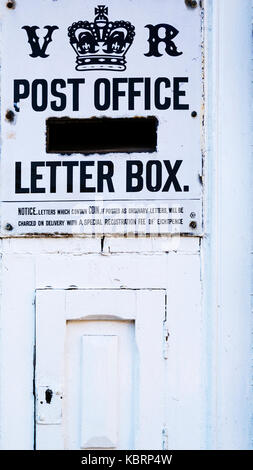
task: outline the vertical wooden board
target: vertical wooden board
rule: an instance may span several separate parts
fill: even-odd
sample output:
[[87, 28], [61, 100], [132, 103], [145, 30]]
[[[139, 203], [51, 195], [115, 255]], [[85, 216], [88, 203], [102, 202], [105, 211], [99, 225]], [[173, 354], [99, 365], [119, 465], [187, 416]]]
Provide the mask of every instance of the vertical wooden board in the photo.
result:
[[[48, 417], [42, 409], [40, 412], [40, 395], [39, 393], [40, 387], [48, 388], [58, 395], [63, 394], [64, 401], [63, 387], [64, 377], [64, 351], [65, 329], [65, 295], [64, 291], [55, 291], [51, 290], [43, 291], [38, 290], [36, 297], [36, 363], [35, 372], [36, 394], [36, 447], [38, 450], [49, 449], [59, 450], [64, 448], [63, 430], [62, 423], [62, 412], [56, 424]], [[50, 406], [54, 406], [53, 402]], [[43, 413], [42, 417], [39, 413]]]
[[114, 335], [82, 335], [82, 346], [81, 383], [81, 401], [80, 405], [81, 409], [81, 448], [115, 448], [118, 446], [119, 402], [119, 377], [118, 336]]
[[[221, 0], [214, 7], [214, 18], [220, 17], [214, 32], [219, 36], [219, 46], [214, 45], [215, 65], [218, 71], [217, 98], [213, 112], [217, 115], [219, 126], [217, 130], [215, 155], [217, 195], [216, 205], [218, 209], [212, 221], [215, 228], [215, 236], [211, 242], [216, 244], [217, 262], [214, 281], [216, 286], [215, 300], [216, 304], [212, 311], [216, 324], [216, 332], [213, 353], [217, 357], [216, 370], [216, 382], [217, 388], [213, 390], [217, 397], [214, 410], [216, 422], [216, 444], [219, 449], [252, 449], [252, 437], [251, 433], [252, 419], [252, 365], [251, 361], [252, 353], [252, 319], [250, 301], [250, 286], [252, 275], [249, 256], [252, 236], [252, 105], [250, 97], [252, 93], [252, 73], [251, 69], [252, 47], [252, 22], [251, 1], [241, 2], [234, 0], [230, 2], [228, 17], [227, 1]], [[234, 102], [238, 103], [234, 112]]]
[[29, 256], [11, 255], [3, 255], [1, 262], [1, 326], [0, 359], [1, 363], [0, 374], [0, 424], [1, 428], [0, 437], [0, 447], [5, 450], [14, 449], [33, 449], [34, 441], [34, 404], [32, 382], [33, 384], [33, 358], [34, 336], [34, 303], [35, 273], [34, 260]]
[[[102, 320], [98, 319], [72, 320], [67, 322], [66, 337], [66, 351], [65, 388], [66, 398], [64, 412], [65, 442], [65, 448], [70, 449], [80, 449], [82, 427], [88, 430], [93, 427], [93, 423], [82, 419], [81, 408], [90, 416], [91, 420], [96, 413], [97, 403], [94, 402], [90, 411], [86, 409], [86, 404], [82, 402], [82, 388], [86, 385], [82, 380], [81, 372], [82, 370], [86, 373], [86, 364], [82, 364], [81, 353], [82, 336], [118, 336], [118, 354], [117, 365], [119, 373], [118, 376], [118, 407], [117, 422], [118, 430], [117, 449], [130, 449], [134, 447], [134, 371], [136, 360], [136, 356], [134, 334], [134, 322], [130, 321], [112, 320]], [[96, 365], [99, 360], [103, 363], [103, 357], [97, 359]], [[103, 415], [104, 417], [107, 412], [105, 408]], [[109, 408], [111, 401], [105, 406]]]
[[252, 276], [252, 264], [249, 257], [252, 238], [252, 102], [251, 98], [252, 94], [252, 1], [231, 0], [228, 7], [226, 0], [217, 1], [205, 0], [205, 6], [207, 14], [205, 20], [205, 53], [207, 57], [205, 74], [208, 85], [206, 127], [208, 157], [206, 161], [206, 190], [205, 197], [206, 231], [207, 235], [203, 240], [203, 285], [205, 321], [205, 341], [207, 353], [206, 382], [206, 447], [213, 449], [252, 449], [252, 389], [251, 385], [252, 371], [252, 318], [249, 295]]
[[144, 291], [138, 293], [137, 301], [138, 303], [138, 312], [136, 324], [136, 340], [138, 352], [138, 387], [137, 396], [138, 398], [136, 430], [136, 449], [162, 449], [162, 437], [164, 421], [164, 369], [163, 346], [163, 326], [165, 319], [165, 292], [161, 291]]
[[[169, 339], [168, 368], [166, 384], [166, 406], [168, 429], [168, 440], [169, 448], [178, 449], [200, 449], [205, 447], [205, 399], [206, 395], [205, 382], [206, 354], [204, 342], [204, 319], [201, 307], [202, 299], [200, 275], [200, 258], [196, 256], [191, 257], [187, 256], [180, 257], [180, 262], [171, 263], [170, 257], [168, 257], [168, 271], [174, 269], [174, 276], [173, 283], [168, 283], [168, 302], [167, 318], [169, 333]], [[181, 268], [175, 270], [176, 266]]]
[[53, 382], [61, 385], [63, 376], [64, 364], [63, 366], [64, 351], [65, 315], [65, 292], [60, 290], [45, 290], [43, 291], [37, 290], [36, 295], [36, 378], [42, 385], [45, 380], [48, 381], [53, 380]]

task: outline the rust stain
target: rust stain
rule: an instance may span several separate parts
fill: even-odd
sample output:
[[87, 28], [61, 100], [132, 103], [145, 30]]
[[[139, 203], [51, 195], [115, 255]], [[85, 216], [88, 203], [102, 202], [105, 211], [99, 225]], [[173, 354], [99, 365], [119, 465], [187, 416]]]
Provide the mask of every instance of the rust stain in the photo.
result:
[[[82, 234], [76, 235], [78, 234], [50, 233], [30, 233], [28, 234], [12, 234], [14, 235], [6, 234], [1, 234], [0, 239], [58, 239], [69, 239], [73, 238], [78, 239], [100, 239], [104, 237], [112, 239], [114, 238], [117, 239], [122, 238], [122, 234], [108, 234], [102, 235]], [[203, 233], [195, 234], [190, 231], [188, 232], [183, 232], [179, 234], [174, 233], [166, 234], [152, 234], [140, 235], [133, 233], [125, 234], [124, 238], [129, 238], [133, 239], [140, 238], [138, 239], [157, 238], [173, 238], [180, 237], [201, 238], [205, 235]]]
[[15, 139], [16, 137], [16, 136], [15, 132], [8, 132], [7, 135], [7, 139]]

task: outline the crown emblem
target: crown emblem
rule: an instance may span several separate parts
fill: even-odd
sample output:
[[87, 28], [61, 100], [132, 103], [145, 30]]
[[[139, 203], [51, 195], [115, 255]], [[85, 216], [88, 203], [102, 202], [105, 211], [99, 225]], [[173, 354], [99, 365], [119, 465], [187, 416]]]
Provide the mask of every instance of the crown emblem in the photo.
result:
[[87, 21], [80, 21], [72, 24], [68, 29], [68, 34], [70, 39], [70, 43], [77, 54], [76, 64], [76, 70], [113, 70], [122, 71], [126, 69], [126, 64], [125, 55], [132, 43], [135, 34], [133, 25], [129, 22], [121, 20], [112, 22], [108, 20], [108, 8], [103, 5], [99, 5], [95, 10], [94, 24]]

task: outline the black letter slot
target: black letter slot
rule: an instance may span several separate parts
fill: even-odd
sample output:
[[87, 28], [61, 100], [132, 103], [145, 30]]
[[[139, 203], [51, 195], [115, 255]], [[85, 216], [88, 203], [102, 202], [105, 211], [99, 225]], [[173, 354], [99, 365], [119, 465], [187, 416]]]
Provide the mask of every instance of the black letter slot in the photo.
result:
[[119, 118], [100, 118], [82, 119], [60, 118], [50, 118], [46, 120], [47, 138], [47, 153], [58, 153], [63, 154], [80, 153], [85, 154], [119, 152], [129, 153], [136, 152], [155, 152], [157, 145], [157, 128], [158, 122], [157, 118], [153, 116], [147, 117]]

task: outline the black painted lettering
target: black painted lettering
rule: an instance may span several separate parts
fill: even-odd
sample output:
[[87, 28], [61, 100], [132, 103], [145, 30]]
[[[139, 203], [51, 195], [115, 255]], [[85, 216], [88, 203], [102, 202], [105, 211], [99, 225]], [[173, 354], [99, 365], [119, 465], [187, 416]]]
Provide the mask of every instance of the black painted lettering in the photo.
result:
[[15, 165], [15, 192], [16, 194], [25, 193], [29, 193], [29, 188], [26, 188], [22, 187], [21, 182], [21, 176], [22, 172], [21, 170], [22, 166], [21, 162], [16, 162]]
[[[48, 98], [48, 85], [46, 80], [44, 79], [37, 79], [32, 82], [32, 107], [34, 111], [38, 111], [39, 112], [43, 111], [47, 108]], [[41, 95], [40, 98], [41, 98], [41, 102], [39, 105], [39, 94]], [[40, 89], [40, 93], [39, 93], [39, 89]]]
[[[152, 56], [157, 57], [163, 56], [159, 51], [159, 47], [160, 43], [165, 43], [165, 52], [170, 56], [174, 56], [174, 57], [178, 56], [182, 54], [182, 52], [178, 52], [175, 44], [172, 40], [178, 35], [179, 31], [171, 25], [162, 23], [162, 24], [153, 25], [149, 24], [144, 26], [149, 29], [149, 40], [148, 38], [149, 46], [149, 50], [147, 54], [143, 54], [148, 57]], [[162, 33], [160, 34], [161, 29]]]
[[56, 193], [56, 171], [57, 167], [61, 166], [61, 162], [57, 162], [53, 161], [51, 162], [46, 162], [46, 166], [50, 168], [50, 193]]
[[66, 94], [58, 91], [57, 90], [58, 85], [61, 89], [66, 87], [66, 83], [65, 80], [61, 79], [53, 79], [51, 85], [51, 92], [54, 97], [59, 98], [60, 101], [58, 105], [56, 100], [51, 102], [51, 109], [54, 111], [63, 111], [66, 107]]
[[87, 180], [92, 179], [92, 174], [87, 173], [87, 167], [92, 166], [94, 166], [94, 161], [83, 161], [81, 162], [80, 163], [80, 192], [95, 192], [95, 188], [93, 187], [87, 187]]
[[[108, 79], [102, 78], [96, 80], [94, 86], [94, 103], [95, 107], [97, 110], [101, 110], [103, 111], [108, 109], [110, 105], [110, 82]], [[104, 99], [102, 103], [101, 102], [101, 85], [103, 85], [104, 89]]]
[[162, 103], [161, 98], [161, 84], [164, 84], [165, 88], [170, 88], [171, 84], [169, 79], [165, 77], [159, 77], [161, 78], [157, 78], [155, 82], [155, 105], [157, 109], [162, 110], [169, 109], [169, 108], [171, 104], [171, 100], [169, 97], [165, 97]]
[[172, 183], [176, 192], [181, 192], [182, 190], [177, 178], [176, 175], [182, 163], [182, 160], [176, 160], [174, 167], [172, 167], [170, 161], [168, 160], [169, 161], [164, 161], [165, 166], [169, 175], [167, 180], [164, 186], [162, 191], [164, 192], [168, 192], [169, 191]]
[[173, 90], [174, 108], [176, 110], [188, 110], [189, 108], [189, 104], [184, 104], [180, 103], [180, 97], [185, 96], [186, 94], [185, 90], [180, 90], [180, 87], [181, 83], [188, 83], [188, 78], [186, 77], [175, 77], [174, 80]]
[[156, 192], [160, 190], [161, 189], [162, 181], [162, 165], [160, 161], [154, 160], [150, 160], [147, 162], [146, 169], [146, 184], [148, 191], [152, 192]]
[[26, 25], [21, 28], [24, 29], [27, 33], [28, 39], [28, 43], [30, 44], [32, 51], [32, 53], [28, 55], [34, 58], [40, 57], [42, 58], [46, 58], [49, 56], [46, 53], [47, 48], [49, 44], [52, 40], [52, 35], [55, 30], [59, 29], [59, 27], [55, 25], [48, 25], [43, 28], [47, 30], [47, 32], [43, 39], [43, 43], [42, 47], [41, 47], [39, 38], [36, 32], [39, 28], [37, 25], [31, 26]]
[[[138, 192], [142, 190], [143, 188], [143, 176], [142, 178], [143, 170], [143, 164], [141, 161], [137, 160], [135, 161], [127, 161], [126, 164], [126, 191], [129, 192]], [[133, 184], [133, 181], [136, 181], [136, 184]]]
[[140, 90], [135, 90], [135, 84], [138, 83], [143, 83], [143, 78], [129, 78], [129, 84], [128, 109], [130, 110], [134, 110], [134, 105], [135, 103], [133, 98], [141, 96], [141, 94]]
[[29, 81], [25, 79], [21, 79], [21, 80], [16, 79], [15, 81], [14, 79], [14, 107], [17, 113], [20, 110], [18, 104], [20, 100], [21, 99], [25, 99], [29, 96], [30, 88]]
[[125, 96], [126, 94], [125, 90], [119, 90], [119, 84], [122, 83], [127, 83], [127, 78], [113, 78], [113, 110], [118, 110], [119, 108], [119, 97], [121, 96]]
[[79, 111], [79, 91], [80, 91], [79, 87], [80, 85], [85, 83], [85, 79], [83, 78], [74, 78], [72, 79], [68, 79], [67, 82], [68, 84], [72, 84], [73, 86], [73, 111]]
[[151, 106], [151, 98], [150, 100], [151, 92], [151, 80], [150, 78], [146, 78], [144, 79], [145, 89], [145, 110], [150, 110]]
[[37, 181], [42, 179], [43, 177], [42, 175], [37, 173], [38, 166], [39, 167], [43, 167], [45, 166], [45, 162], [39, 161], [41, 162], [31, 162], [31, 193], [45, 193], [45, 188], [38, 188], [37, 185]]
[[114, 192], [114, 188], [113, 184], [112, 179], [114, 172], [114, 167], [113, 162], [109, 161], [98, 161], [97, 180], [97, 192], [103, 192], [104, 190], [104, 181], [106, 181], [108, 187], [108, 191], [110, 192]]
[[62, 165], [63, 166], [67, 167], [67, 193], [72, 193], [73, 191], [73, 167], [79, 165], [79, 163], [75, 161], [65, 161], [67, 162], [63, 162]]

